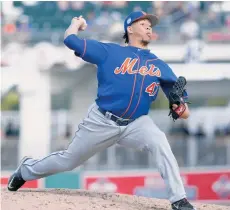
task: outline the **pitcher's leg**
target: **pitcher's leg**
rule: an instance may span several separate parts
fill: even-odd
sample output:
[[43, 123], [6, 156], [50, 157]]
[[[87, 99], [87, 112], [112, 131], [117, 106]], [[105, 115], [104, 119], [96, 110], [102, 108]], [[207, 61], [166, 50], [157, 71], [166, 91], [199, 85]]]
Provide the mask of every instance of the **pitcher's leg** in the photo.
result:
[[169, 199], [172, 203], [186, 197], [186, 195], [183, 184], [180, 174], [178, 165], [167, 139], [164, 133], [162, 132], [157, 136], [159, 141], [157, 146], [151, 145], [149, 149], [153, 156], [156, 160], [157, 167], [162, 177], [163, 178], [168, 189], [169, 195]]
[[119, 127], [115, 126], [109, 122], [106, 122], [100, 114], [94, 109], [89, 113], [89, 117], [84, 120], [82, 124], [79, 125], [79, 130], [75, 134], [75, 136], [72, 142], [67, 149], [63, 151], [55, 152], [42, 159], [38, 160], [32, 159], [28, 159], [22, 164], [21, 169], [21, 175], [24, 180], [32, 180], [41, 178], [64, 171], [68, 171], [73, 169], [80, 165], [95, 154], [112, 145], [116, 142], [117, 138], [116, 136], [119, 134]]
[[76, 136], [71, 144], [70, 144], [69, 148], [63, 151], [55, 152], [42, 159], [38, 160], [34, 159], [28, 159], [22, 164], [21, 168], [22, 178], [27, 181], [41, 178], [46, 177], [50, 175], [66, 171], [70, 171], [79, 166], [95, 154], [110, 146], [114, 144], [116, 139], [112, 138], [105, 143], [98, 145], [92, 143], [91, 145], [89, 142], [84, 142], [84, 139], [76, 138]]
[[131, 123], [129, 128], [127, 128], [121, 137], [119, 144], [128, 147], [146, 151], [150, 152], [153, 155], [153, 159], [161, 175], [164, 180], [169, 192], [169, 199], [172, 203], [186, 197], [186, 195], [181, 177], [180, 176], [179, 168], [176, 160], [173, 154], [167, 139], [165, 135], [153, 122], [148, 116], [143, 116], [135, 122]]

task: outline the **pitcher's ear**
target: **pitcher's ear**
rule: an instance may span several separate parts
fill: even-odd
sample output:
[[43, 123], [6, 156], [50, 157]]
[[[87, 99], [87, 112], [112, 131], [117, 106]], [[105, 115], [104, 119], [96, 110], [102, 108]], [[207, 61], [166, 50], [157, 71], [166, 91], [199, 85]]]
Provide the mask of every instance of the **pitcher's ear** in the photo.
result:
[[133, 29], [132, 26], [128, 26], [127, 29], [128, 33], [131, 34], [133, 33]]

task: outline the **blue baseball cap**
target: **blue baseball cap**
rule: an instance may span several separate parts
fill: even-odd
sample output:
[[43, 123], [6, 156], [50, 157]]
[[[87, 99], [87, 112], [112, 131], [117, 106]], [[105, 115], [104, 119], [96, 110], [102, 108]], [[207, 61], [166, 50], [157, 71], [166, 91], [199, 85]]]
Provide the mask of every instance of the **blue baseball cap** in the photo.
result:
[[151, 23], [151, 25], [152, 27], [156, 25], [158, 23], [158, 19], [157, 16], [145, 13], [146, 12], [140, 11], [136, 11], [131, 13], [126, 17], [124, 24], [124, 29], [125, 33], [127, 31], [127, 27], [132, 25], [132, 23], [138, 20], [144, 19], [148, 19]]

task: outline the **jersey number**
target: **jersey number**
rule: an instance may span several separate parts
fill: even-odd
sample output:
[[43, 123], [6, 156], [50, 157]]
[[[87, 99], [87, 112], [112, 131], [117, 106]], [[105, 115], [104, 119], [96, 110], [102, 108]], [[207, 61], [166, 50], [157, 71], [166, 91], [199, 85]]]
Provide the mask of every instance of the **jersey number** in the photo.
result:
[[145, 92], [146, 92], [150, 95], [148, 96], [153, 96], [157, 93], [159, 86], [156, 82], [151, 83], [146, 89]]

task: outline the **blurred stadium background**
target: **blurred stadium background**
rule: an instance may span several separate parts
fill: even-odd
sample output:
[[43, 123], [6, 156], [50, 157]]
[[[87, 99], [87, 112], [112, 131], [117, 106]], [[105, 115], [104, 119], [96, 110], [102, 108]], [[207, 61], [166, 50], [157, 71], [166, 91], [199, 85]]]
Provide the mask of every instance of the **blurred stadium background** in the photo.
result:
[[[189, 195], [191, 199], [230, 204], [230, 2], [209, 2], [196, 1], [192, 2], [130, 1], [73, 2], [63, 1], [52, 2], [48, 1], [41, 2], [37, 1], [1, 2], [1, 159], [2, 185], [6, 184], [7, 175], [15, 169], [21, 157], [25, 155], [32, 155], [36, 157], [41, 157], [51, 152], [66, 148], [70, 141], [79, 123], [85, 116], [88, 106], [95, 100], [97, 83], [95, 67], [82, 61], [66, 48], [63, 43], [63, 35], [71, 20], [75, 16], [83, 15], [88, 24], [88, 28], [80, 36], [107, 42], [114, 42], [123, 44], [123, 20], [131, 12], [135, 10], [141, 10], [158, 15], [161, 21], [154, 29], [153, 41], [150, 48], [157, 56], [164, 60], [172, 67], [176, 74], [185, 76], [188, 81], [188, 91], [191, 103], [191, 117], [187, 120], [180, 120], [174, 123], [168, 117], [168, 103], [161, 91], [157, 101], [152, 106], [150, 115], [159, 126], [166, 133], [179, 165], [184, 173], [191, 172], [185, 179], [195, 179]], [[63, 187], [76, 188], [81, 187], [90, 188], [86, 180], [91, 175], [94, 185], [90, 185], [94, 189], [100, 189], [107, 184], [103, 189], [111, 191], [120, 192], [118, 183], [114, 188], [115, 180], [102, 179], [100, 176], [109, 178], [108, 173], [117, 174], [128, 174], [132, 177], [141, 173], [145, 180], [145, 186], [155, 188], [158, 183], [151, 180], [146, 174], [152, 173], [153, 178], [156, 172], [150, 155], [145, 153], [114, 146], [96, 155], [90, 159], [82, 166], [76, 169], [76, 173], [83, 173], [78, 185], [70, 184], [66, 186], [67, 178], [57, 181], [45, 181], [38, 187]], [[160, 193], [158, 188], [156, 192], [143, 189], [135, 192], [150, 197], [164, 197], [164, 192]], [[216, 172], [215, 176], [206, 186], [202, 182]], [[200, 177], [189, 177], [200, 172]], [[129, 190], [131, 194], [135, 194], [133, 190]], [[133, 183], [136, 181], [129, 178]]]

